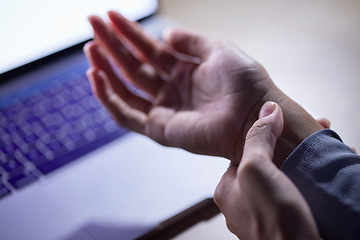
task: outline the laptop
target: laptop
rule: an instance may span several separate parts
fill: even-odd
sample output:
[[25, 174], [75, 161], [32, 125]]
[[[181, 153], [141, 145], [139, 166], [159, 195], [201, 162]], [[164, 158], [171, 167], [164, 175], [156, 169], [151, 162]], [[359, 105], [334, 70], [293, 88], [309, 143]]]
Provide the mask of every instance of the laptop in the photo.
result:
[[158, 4], [157, 0], [67, 0], [57, 1], [37, 0], [33, 1], [19, 0], [4, 0], [0, 8], [0, 27], [1, 31], [0, 46], [0, 240], [34, 239], [38, 240], [133, 239], [138, 238], [165, 220], [213, 195], [213, 191], [228, 165], [228, 161], [214, 157], [195, 155], [179, 149], [164, 147], [141, 135], [129, 132], [117, 125], [93, 95], [85, 75], [88, 64], [82, 50], [83, 44], [91, 38], [92, 32], [86, 17], [91, 14], [105, 15], [106, 11], [112, 9], [117, 10], [132, 20], [137, 20], [152, 34], [159, 36], [164, 27], [174, 24], [171, 20], [157, 14]]

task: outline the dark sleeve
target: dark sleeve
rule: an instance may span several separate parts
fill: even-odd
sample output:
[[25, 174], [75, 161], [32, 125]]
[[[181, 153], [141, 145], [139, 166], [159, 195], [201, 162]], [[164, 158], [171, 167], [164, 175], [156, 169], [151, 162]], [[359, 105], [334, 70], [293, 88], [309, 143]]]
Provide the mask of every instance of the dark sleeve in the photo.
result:
[[308, 203], [312, 211], [321, 235], [324, 239], [335, 240], [360, 239], [360, 157], [341, 141], [340, 137], [334, 132], [330, 130], [322, 130], [305, 139], [286, 160], [280, 168], [292, 181], [298, 188]]

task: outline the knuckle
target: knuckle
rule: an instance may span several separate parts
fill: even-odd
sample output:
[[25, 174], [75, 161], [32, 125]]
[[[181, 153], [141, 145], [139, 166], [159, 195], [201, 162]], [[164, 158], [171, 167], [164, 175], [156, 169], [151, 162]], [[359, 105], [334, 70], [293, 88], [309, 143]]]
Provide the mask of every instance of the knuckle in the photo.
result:
[[223, 199], [223, 188], [221, 182], [220, 182], [216, 188], [214, 192], [214, 202], [220, 207], [222, 205]]
[[108, 103], [112, 105], [116, 105], [118, 101], [118, 96], [112, 92], [109, 92], [106, 97]]
[[225, 218], [226, 222], [226, 225], [229, 230], [233, 233], [235, 233], [237, 229], [236, 226], [238, 226], [234, 223], [235, 222], [227, 218]]
[[230, 44], [228, 41], [224, 40], [214, 40], [211, 45], [213, 51], [214, 50], [220, 50], [228, 48]]
[[153, 60], [158, 58], [163, 55], [163, 54], [165, 50], [164, 46], [163, 46], [159, 44], [160, 45], [156, 45], [151, 51], [152, 52], [149, 52], [148, 58]]
[[255, 156], [252, 156], [250, 160], [243, 164], [241, 169], [240, 173], [246, 180], [247, 176], [254, 175], [259, 175], [262, 171], [262, 163], [261, 159], [263, 159], [261, 154], [255, 154]]

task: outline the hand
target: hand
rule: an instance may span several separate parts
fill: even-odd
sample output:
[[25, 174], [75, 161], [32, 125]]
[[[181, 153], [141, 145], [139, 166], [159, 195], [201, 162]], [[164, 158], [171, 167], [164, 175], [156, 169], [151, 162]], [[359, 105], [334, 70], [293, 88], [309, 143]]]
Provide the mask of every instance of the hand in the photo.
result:
[[318, 123], [324, 128], [326, 129], [330, 129], [330, 126], [331, 124], [329, 120], [325, 118], [321, 118], [317, 119]]
[[[325, 128], [326, 129], [330, 129], [331, 123], [328, 119], [324, 118], [321, 118], [317, 119], [317, 120], [321, 126]], [[354, 152], [355, 153], [357, 154], [357, 152], [356, 148], [352, 147], [351, 148]]]
[[225, 216], [228, 228], [240, 239], [258, 240], [263, 239], [305, 239], [309, 240], [316, 239], [320, 239], [315, 222], [309, 208], [304, 199], [296, 188], [292, 183], [272, 162], [276, 140], [281, 134], [283, 127], [283, 118], [281, 109], [276, 103], [266, 103], [262, 108], [259, 114], [259, 120], [257, 120], [249, 131], [246, 138], [243, 156], [239, 166], [232, 165], [223, 176], [215, 192], [215, 201]]
[[[146, 135], [164, 145], [179, 147], [195, 153], [221, 156], [238, 162], [242, 154], [242, 148], [247, 130], [253, 122], [258, 110], [264, 102], [262, 98], [275, 87], [263, 68], [257, 63], [228, 42], [211, 40], [191, 31], [181, 30], [175, 30], [167, 31], [162, 42], [147, 35], [137, 23], [131, 22], [115, 12], [109, 12], [110, 23], [106, 23], [98, 17], [92, 15], [89, 19], [95, 33], [95, 40], [87, 44], [84, 49], [91, 65], [88, 75], [94, 91], [97, 96], [119, 124], [133, 131]], [[116, 68], [120, 69], [127, 82], [121, 81], [116, 72]], [[115, 62], [115, 70], [110, 63]]]

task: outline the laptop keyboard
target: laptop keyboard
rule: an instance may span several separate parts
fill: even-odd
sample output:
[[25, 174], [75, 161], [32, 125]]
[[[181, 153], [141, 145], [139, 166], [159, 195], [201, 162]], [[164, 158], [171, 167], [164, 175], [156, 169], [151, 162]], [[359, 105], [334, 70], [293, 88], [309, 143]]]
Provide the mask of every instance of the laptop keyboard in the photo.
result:
[[77, 159], [81, 156], [125, 134], [126, 130], [118, 127], [105, 110], [92, 94], [90, 86], [85, 76], [86, 64], [82, 64], [80, 68], [63, 72], [56, 77], [39, 82], [30, 88], [5, 97], [1, 97], [0, 115], [0, 199], [13, 191], [23, 187], [33, 182], [63, 166]]

